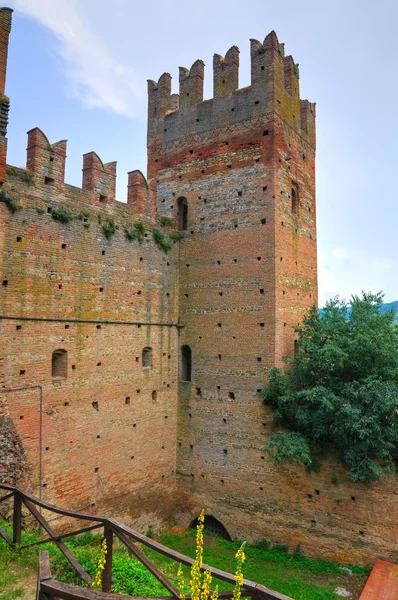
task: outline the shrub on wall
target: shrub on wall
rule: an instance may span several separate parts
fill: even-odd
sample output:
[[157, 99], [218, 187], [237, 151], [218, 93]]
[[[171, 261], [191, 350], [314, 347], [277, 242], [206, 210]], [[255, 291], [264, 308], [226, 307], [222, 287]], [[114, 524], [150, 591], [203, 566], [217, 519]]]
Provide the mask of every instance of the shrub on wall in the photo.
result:
[[349, 304], [336, 298], [328, 303], [321, 313], [314, 306], [305, 318], [302, 326], [297, 329], [299, 337], [295, 356], [286, 372], [274, 368], [264, 392], [264, 402], [273, 408], [272, 421], [288, 430], [272, 435], [265, 448], [275, 462], [285, 461], [311, 465], [319, 453], [333, 447], [347, 470], [348, 477], [355, 482], [369, 483], [395, 471], [398, 455], [398, 329], [394, 322], [395, 312], [380, 312], [383, 296], [363, 293], [362, 297], [353, 296]]
[[1, 202], [5, 203], [10, 212], [15, 213], [19, 208], [19, 207], [17, 203], [5, 190], [1, 190], [0, 193], [0, 202]]
[[162, 226], [169, 227], [174, 227], [175, 225], [175, 223], [173, 219], [169, 217], [165, 216], [161, 216], [160, 219], [160, 223]]
[[143, 222], [141, 221], [137, 221], [131, 229], [126, 229], [125, 232], [126, 238], [131, 241], [136, 240], [141, 244], [142, 243], [144, 239], [145, 227]]
[[67, 223], [71, 222], [74, 218], [74, 214], [70, 212], [63, 209], [53, 209], [51, 212], [51, 217], [55, 220], [62, 223]]
[[108, 218], [102, 225], [102, 230], [104, 234], [107, 239], [111, 239], [113, 235], [115, 235], [116, 228], [115, 223], [113, 218]]
[[155, 243], [162, 251], [166, 253], [170, 250], [171, 246], [171, 244], [170, 243], [166, 241], [165, 235], [158, 229], [154, 228], [152, 234], [153, 232], [153, 238]]
[[179, 241], [183, 239], [184, 239], [184, 234], [181, 232], [171, 232], [169, 238], [174, 241]]

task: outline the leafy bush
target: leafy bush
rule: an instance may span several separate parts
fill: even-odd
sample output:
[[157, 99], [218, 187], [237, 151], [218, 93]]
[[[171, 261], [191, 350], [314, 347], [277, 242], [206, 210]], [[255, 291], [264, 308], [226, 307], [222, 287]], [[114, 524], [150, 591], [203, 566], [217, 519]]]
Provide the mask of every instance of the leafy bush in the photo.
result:
[[160, 223], [162, 226], [173, 227], [175, 226], [175, 223], [173, 219], [169, 217], [165, 216], [161, 216], [160, 219]]
[[45, 210], [43, 208], [37, 207], [36, 206], [36, 210], [37, 214], [42, 215], [46, 214], [45, 213]]
[[309, 445], [305, 438], [300, 434], [296, 432], [282, 432], [277, 435], [273, 435], [267, 443], [266, 450], [275, 463], [287, 462], [291, 464], [301, 464], [310, 465], [312, 461], [310, 451]]
[[90, 215], [88, 212], [82, 211], [76, 217], [77, 220], [84, 221], [82, 220], [87, 219], [91, 216]]
[[18, 204], [16, 202], [5, 190], [1, 190], [0, 193], [0, 202], [1, 202], [5, 203], [10, 212], [14, 214], [19, 208]]
[[136, 240], [141, 244], [143, 242], [144, 238], [145, 229], [143, 221], [139, 221], [134, 224], [134, 225], [132, 229], [128, 230], [126, 228], [125, 232], [126, 238], [131, 241]]
[[394, 324], [395, 312], [380, 313], [383, 295], [363, 294], [361, 298], [353, 295], [349, 305], [337, 298], [329, 302], [321, 314], [314, 306], [305, 318], [303, 325], [296, 329], [299, 333], [298, 350], [288, 370], [284, 373], [277, 369], [272, 370], [268, 385], [264, 391], [264, 402], [274, 409], [272, 420], [291, 431], [274, 434], [267, 442], [266, 449], [276, 462], [288, 460], [308, 465], [320, 451], [333, 447], [347, 470], [347, 476], [355, 482], [367, 483], [394, 472], [398, 458], [398, 329]]
[[152, 233], [155, 244], [164, 252], [166, 253], [170, 250], [171, 246], [171, 245], [168, 241], [167, 243], [165, 236], [159, 229], [155, 228], [154, 228]]
[[55, 220], [62, 223], [67, 223], [71, 222], [74, 218], [74, 214], [70, 212], [63, 209], [53, 209], [51, 213], [51, 217]]
[[115, 235], [116, 228], [115, 223], [113, 218], [108, 218], [102, 225], [102, 230], [104, 234], [107, 239], [111, 239], [113, 235]]
[[184, 239], [184, 234], [181, 232], [171, 232], [169, 236], [172, 241], [180, 241], [180, 240]]

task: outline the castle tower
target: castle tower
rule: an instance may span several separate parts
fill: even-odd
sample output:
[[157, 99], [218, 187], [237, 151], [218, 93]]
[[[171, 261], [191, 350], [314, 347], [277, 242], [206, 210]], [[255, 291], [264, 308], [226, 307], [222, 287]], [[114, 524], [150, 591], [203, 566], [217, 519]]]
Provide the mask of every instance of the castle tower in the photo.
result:
[[180, 67], [180, 96], [171, 96], [171, 78], [166, 72], [157, 83], [149, 81], [148, 158], [148, 177], [157, 187], [157, 212], [175, 218], [184, 235], [179, 256], [179, 315], [182, 326], [180, 336], [179, 411], [177, 442], [181, 513], [187, 524], [203, 507], [223, 523], [234, 536], [247, 539], [246, 523], [248, 512], [253, 524], [250, 535], [266, 538], [265, 502], [273, 502], [272, 494], [263, 495], [270, 476], [276, 490], [278, 474], [271, 474], [261, 455], [267, 428], [266, 410], [259, 395], [271, 367], [283, 364], [283, 357], [294, 353], [295, 328], [309, 307], [317, 300], [315, 181], [315, 105], [300, 99], [298, 67], [272, 31], [262, 43], [251, 39], [251, 86], [238, 89], [239, 51], [234, 45], [224, 56], [214, 55], [214, 98], [203, 101], [204, 64], [197, 60], [189, 70]]

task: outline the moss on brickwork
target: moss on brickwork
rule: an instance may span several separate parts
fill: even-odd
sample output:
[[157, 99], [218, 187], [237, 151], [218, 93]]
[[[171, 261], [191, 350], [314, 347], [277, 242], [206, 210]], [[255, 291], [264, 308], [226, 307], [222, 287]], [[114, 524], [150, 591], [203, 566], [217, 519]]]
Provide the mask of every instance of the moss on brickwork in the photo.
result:
[[6, 165], [8, 166], [6, 168], [6, 173], [7, 177], [15, 178], [19, 179], [25, 183], [30, 184], [32, 183], [33, 179], [33, 173], [24, 169]]

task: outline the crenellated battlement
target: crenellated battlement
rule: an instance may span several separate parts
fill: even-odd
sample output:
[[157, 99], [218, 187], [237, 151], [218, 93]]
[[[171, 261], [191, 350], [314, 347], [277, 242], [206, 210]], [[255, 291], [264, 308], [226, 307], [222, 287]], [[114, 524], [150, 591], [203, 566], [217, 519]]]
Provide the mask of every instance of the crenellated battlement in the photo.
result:
[[278, 41], [275, 31], [271, 31], [262, 42], [251, 39], [251, 86], [239, 90], [239, 49], [233, 45], [225, 55], [215, 54], [213, 58], [213, 98], [203, 101], [204, 63], [200, 60], [195, 61], [190, 70], [179, 67], [179, 96], [171, 94], [171, 75], [165, 72], [157, 82], [148, 81], [148, 148], [154, 153], [158, 153], [160, 147], [171, 148], [175, 142], [181, 145], [185, 140], [191, 144], [194, 137], [198, 141], [201, 134], [217, 133], [220, 129], [225, 130], [245, 121], [258, 120], [266, 122], [277, 116], [286, 122], [313, 147], [315, 147], [315, 105], [300, 99], [299, 84], [299, 69], [292, 56], [285, 56], [284, 45]]
[[[26, 167], [26, 171], [31, 174], [29, 182], [38, 188], [42, 187], [47, 195], [68, 197], [68, 190], [72, 187], [65, 183], [65, 172], [67, 145], [67, 140], [61, 140], [52, 144], [40, 128], [36, 127], [28, 132]], [[117, 201], [115, 196], [116, 190], [117, 165], [116, 161], [104, 163], [96, 152], [92, 151], [83, 155], [82, 176], [82, 184], [81, 191], [86, 192], [82, 198], [89, 204], [99, 206], [109, 205], [109, 209]], [[155, 217], [155, 209], [154, 192], [150, 188], [144, 175], [136, 169], [128, 174], [127, 199], [127, 204], [134, 214], [150, 218]]]
[[83, 155], [83, 167], [82, 188], [93, 193], [94, 197], [97, 196], [100, 202], [113, 202], [115, 199], [116, 185], [116, 173], [117, 161], [104, 164], [97, 154], [93, 151]]

